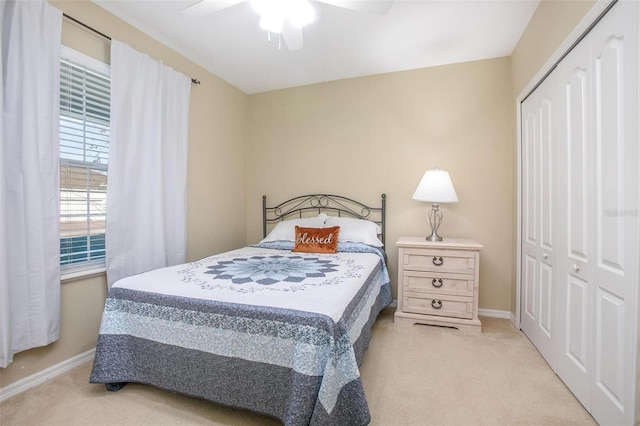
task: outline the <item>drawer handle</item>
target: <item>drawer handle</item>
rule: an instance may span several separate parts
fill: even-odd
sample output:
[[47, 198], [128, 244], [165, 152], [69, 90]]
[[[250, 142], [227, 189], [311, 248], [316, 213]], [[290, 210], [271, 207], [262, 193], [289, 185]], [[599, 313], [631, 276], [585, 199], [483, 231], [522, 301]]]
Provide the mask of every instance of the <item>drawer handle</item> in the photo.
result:
[[442, 256], [438, 257], [439, 256], [434, 256], [432, 261], [434, 265], [439, 266], [441, 266], [442, 265], [444, 261]]
[[432, 308], [437, 309], [441, 309], [442, 307], [442, 301], [438, 299], [435, 299], [431, 301], [431, 304]]
[[435, 279], [435, 277], [432, 281], [432, 285], [437, 288], [438, 288], [442, 287], [443, 283], [442, 279]]

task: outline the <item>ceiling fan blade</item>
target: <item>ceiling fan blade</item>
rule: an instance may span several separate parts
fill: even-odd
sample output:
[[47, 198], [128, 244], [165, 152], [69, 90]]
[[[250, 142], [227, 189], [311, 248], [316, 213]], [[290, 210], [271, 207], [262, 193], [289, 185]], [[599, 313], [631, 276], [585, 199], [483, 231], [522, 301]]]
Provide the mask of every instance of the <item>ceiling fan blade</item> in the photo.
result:
[[282, 36], [289, 51], [293, 51], [301, 49], [303, 46], [303, 38], [302, 29], [293, 25], [287, 20], [284, 21], [282, 32]]
[[246, 0], [203, 0], [195, 4], [187, 7], [182, 10], [182, 12], [188, 15], [194, 16], [198, 16], [206, 14], [215, 12], [242, 2]]
[[364, 12], [379, 14], [386, 14], [390, 9], [393, 4], [394, 0], [316, 0], [316, 1], [343, 8]]

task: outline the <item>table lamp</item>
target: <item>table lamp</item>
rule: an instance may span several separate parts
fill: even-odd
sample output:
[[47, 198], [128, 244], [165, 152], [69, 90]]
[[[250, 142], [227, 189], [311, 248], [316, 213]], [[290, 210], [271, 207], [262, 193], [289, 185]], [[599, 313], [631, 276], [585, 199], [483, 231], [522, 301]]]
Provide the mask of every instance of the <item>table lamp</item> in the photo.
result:
[[431, 235], [427, 236], [425, 240], [432, 241], [442, 241], [442, 237], [439, 236], [437, 232], [442, 221], [442, 213], [439, 209], [439, 203], [454, 203], [458, 201], [457, 195], [450, 178], [448, 172], [437, 169], [426, 171], [412, 197], [415, 200], [428, 202], [432, 202], [432, 210], [429, 211], [428, 218], [432, 231]]

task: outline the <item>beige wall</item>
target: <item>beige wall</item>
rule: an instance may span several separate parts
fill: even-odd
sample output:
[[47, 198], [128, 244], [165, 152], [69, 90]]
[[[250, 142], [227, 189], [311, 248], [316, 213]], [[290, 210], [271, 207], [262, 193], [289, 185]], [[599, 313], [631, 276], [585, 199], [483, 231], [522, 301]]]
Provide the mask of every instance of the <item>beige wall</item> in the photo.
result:
[[[202, 85], [192, 86], [190, 108], [188, 172], [188, 237], [187, 258], [191, 260], [244, 245], [246, 239], [245, 198], [245, 155], [247, 137], [248, 99], [247, 95], [113, 16], [89, 1], [49, 0], [52, 4], [67, 14], [108, 35], [124, 42], [186, 75], [199, 79]], [[61, 338], [53, 344], [17, 354], [9, 367], [0, 370], [0, 387], [4, 387], [14, 382], [85, 352], [95, 346], [106, 293], [106, 280], [104, 274], [91, 278], [62, 283]], [[109, 62], [109, 43], [99, 36], [65, 20], [63, 24], [63, 43], [103, 61]]]
[[289, 197], [315, 191], [341, 194], [376, 205], [382, 192], [386, 193], [388, 210], [387, 247], [394, 297], [397, 293], [397, 252], [395, 241], [402, 235], [426, 235], [429, 231], [426, 215], [431, 205], [410, 199], [425, 170], [437, 167], [449, 171], [460, 201], [456, 204], [442, 205], [444, 220], [440, 234], [446, 237], [473, 238], [485, 245], [481, 260], [480, 308], [510, 310], [513, 225], [513, 114], [509, 58], [496, 59], [358, 78], [252, 95], [250, 99], [250, 131], [247, 170], [248, 213], [247, 218], [248, 241], [253, 242], [261, 238], [260, 217], [260, 196], [265, 193], [274, 201], [283, 201]]
[[260, 238], [260, 197], [263, 193], [278, 201], [305, 192], [336, 192], [375, 203], [381, 191], [388, 194], [388, 252], [395, 296], [397, 292], [395, 240], [401, 235], [420, 235], [429, 233], [425, 215], [429, 206], [411, 200], [411, 195], [424, 170], [438, 166], [449, 171], [460, 200], [458, 204], [442, 206], [445, 216], [441, 235], [474, 238], [486, 246], [481, 257], [480, 308], [516, 312], [516, 260], [517, 175], [516, 98], [565, 39], [595, 4], [597, 0], [542, 0], [512, 56], [506, 58], [345, 80], [255, 95], [251, 95], [250, 130], [247, 182], [248, 205], [247, 226], [249, 243]]
[[514, 96], [519, 94], [585, 16], [594, 5], [596, 0], [583, 1], [579, 0], [542, 0], [540, 4], [512, 54], [512, 69]]

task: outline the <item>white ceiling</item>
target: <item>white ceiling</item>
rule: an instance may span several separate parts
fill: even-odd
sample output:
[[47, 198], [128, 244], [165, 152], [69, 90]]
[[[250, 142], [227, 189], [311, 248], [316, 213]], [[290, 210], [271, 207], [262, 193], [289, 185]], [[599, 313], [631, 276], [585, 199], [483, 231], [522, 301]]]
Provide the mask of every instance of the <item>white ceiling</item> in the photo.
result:
[[279, 51], [277, 37], [269, 43], [266, 32], [258, 27], [259, 18], [247, 1], [216, 12], [200, 16], [189, 16], [181, 11], [199, 0], [91, 0], [97, 4], [248, 94], [354, 77], [507, 56], [511, 54], [540, 0], [396, 0], [386, 16], [352, 11], [312, 0], [317, 20], [303, 28], [304, 48], [289, 52], [285, 45]]

